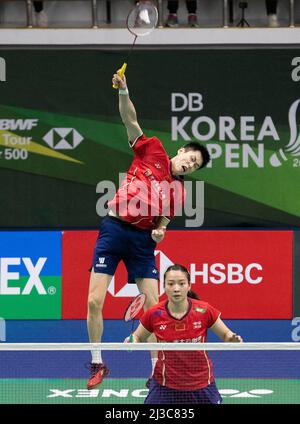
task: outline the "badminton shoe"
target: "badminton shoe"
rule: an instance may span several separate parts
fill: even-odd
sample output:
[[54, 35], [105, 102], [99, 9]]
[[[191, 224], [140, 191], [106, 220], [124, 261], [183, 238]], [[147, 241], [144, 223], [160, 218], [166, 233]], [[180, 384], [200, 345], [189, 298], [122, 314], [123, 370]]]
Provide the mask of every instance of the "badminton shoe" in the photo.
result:
[[100, 363], [101, 364], [95, 363], [91, 363], [87, 365], [87, 367], [91, 374], [87, 384], [87, 389], [90, 390], [95, 388], [102, 383], [103, 379], [109, 374], [109, 370], [108, 369], [104, 364]]
[[177, 28], [178, 26], [178, 21], [177, 14], [169, 14], [168, 18], [165, 24], [166, 27], [173, 28]]

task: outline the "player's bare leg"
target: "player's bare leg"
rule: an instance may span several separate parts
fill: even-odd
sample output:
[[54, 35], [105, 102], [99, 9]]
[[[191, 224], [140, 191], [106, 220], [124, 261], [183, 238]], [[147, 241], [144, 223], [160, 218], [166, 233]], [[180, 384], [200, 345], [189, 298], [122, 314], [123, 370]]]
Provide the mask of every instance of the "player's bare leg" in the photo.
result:
[[[88, 311], [87, 324], [90, 343], [97, 343], [101, 342], [103, 331], [103, 318], [102, 311], [108, 287], [111, 281], [112, 277], [111, 275], [96, 273], [92, 270], [91, 272], [88, 299]], [[88, 382], [88, 389], [94, 388], [101, 383], [104, 377], [108, 372], [108, 370], [102, 362], [101, 351], [97, 350], [98, 351], [92, 351], [92, 360], [90, 366], [91, 376]]]
[[[158, 290], [158, 282], [156, 279], [144, 278], [142, 279], [136, 279], [136, 282], [139, 289], [140, 293], [145, 293], [146, 295], [146, 301], [144, 307], [145, 312], [148, 309], [152, 306], [158, 303], [159, 299]], [[152, 367], [152, 371], [154, 371], [155, 364], [157, 360], [157, 352], [155, 351], [151, 351]], [[155, 335], [153, 334], [146, 340], [150, 343], [154, 343], [157, 341]]]

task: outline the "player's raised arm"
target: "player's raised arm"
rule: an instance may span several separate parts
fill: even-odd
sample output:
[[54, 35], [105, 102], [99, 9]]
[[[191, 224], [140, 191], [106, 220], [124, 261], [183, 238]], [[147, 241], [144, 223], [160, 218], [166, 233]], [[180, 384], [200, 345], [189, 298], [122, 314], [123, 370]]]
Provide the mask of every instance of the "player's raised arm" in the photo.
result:
[[213, 332], [221, 339], [225, 342], [238, 343], [239, 343], [243, 342], [242, 337], [231, 331], [219, 317], [216, 322], [210, 327]]
[[126, 128], [128, 136], [129, 142], [135, 142], [136, 138], [142, 135], [142, 131], [137, 121], [137, 116], [135, 108], [131, 100], [130, 99], [128, 90], [125, 76], [121, 77], [117, 74], [114, 74], [112, 81], [114, 85], [118, 86], [119, 90], [119, 109], [122, 120]]

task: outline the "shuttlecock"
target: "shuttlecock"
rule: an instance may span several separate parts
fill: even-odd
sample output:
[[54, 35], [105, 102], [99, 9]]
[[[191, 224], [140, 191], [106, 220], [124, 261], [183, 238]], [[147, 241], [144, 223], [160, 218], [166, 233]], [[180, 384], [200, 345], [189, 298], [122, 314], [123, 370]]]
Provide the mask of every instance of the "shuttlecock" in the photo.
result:
[[148, 24], [146, 25], [150, 24], [150, 20], [148, 10], [146, 9], [142, 9], [144, 10], [141, 10], [139, 14], [139, 18], [141, 22], [141, 23]]

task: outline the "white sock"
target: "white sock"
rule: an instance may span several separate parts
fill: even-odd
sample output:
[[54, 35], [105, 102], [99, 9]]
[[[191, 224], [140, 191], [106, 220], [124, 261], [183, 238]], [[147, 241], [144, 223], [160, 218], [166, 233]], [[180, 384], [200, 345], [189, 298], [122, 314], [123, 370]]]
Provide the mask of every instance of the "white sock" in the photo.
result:
[[102, 357], [101, 352], [98, 348], [97, 350], [93, 350], [91, 351], [92, 359], [92, 363], [94, 363], [98, 364], [102, 363]]

